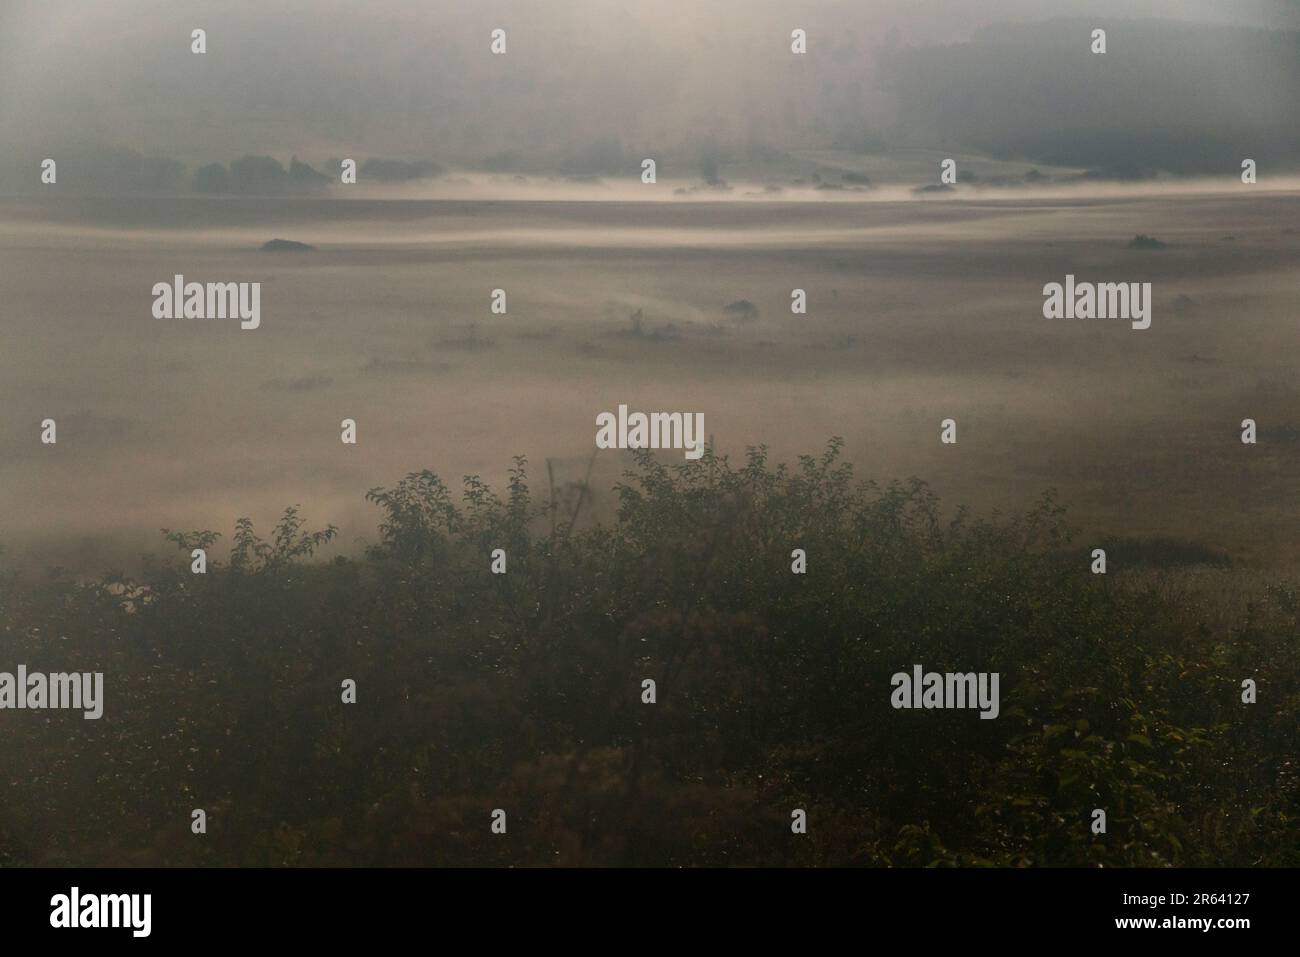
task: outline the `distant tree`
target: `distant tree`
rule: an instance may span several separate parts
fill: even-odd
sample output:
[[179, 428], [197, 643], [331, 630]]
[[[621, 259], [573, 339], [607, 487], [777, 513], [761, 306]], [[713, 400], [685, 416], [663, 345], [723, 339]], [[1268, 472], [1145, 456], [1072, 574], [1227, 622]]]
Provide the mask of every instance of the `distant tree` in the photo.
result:
[[1167, 247], [1166, 243], [1150, 236], [1140, 234], [1128, 243], [1128, 248], [1135, 249], [1162, 249]]
[[230, 179], [226, 167], [219, 163], [212, 163], [201, 167], [195, 173], [193, 180], [193, 191], [200, 193], [224, 193], [230, 190]]
[[288, 174], [282, 165], [271, 156], [249, 156], [233, 161], [230, 165], [230, 180], [232, 191], [247, 194], [275, 194], [285, 191], [288, 179]]
[[288, 175], [293, 187], [300, 189], [311, 189], [325, 186], [330, 180], [328, 176], [316, 170], [308, 164], [300, 162], [295, 155], [291, 159]]

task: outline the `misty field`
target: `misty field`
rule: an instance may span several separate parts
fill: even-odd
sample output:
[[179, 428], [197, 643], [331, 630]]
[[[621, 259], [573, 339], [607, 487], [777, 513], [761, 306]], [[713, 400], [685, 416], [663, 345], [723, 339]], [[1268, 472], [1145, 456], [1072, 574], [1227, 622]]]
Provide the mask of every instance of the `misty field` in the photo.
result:
[[[329, 554], [355, 554], [372, 536], [372, 515], [357, 492], [418, 468], [501, 479], [511, 455], [550, 462], [560, 482], [584, 478], [598, 412], [618, 406], [700, 411], [718, 452], [737, 454], [759, 443], [786, 459], [833, 434], [845, 436], [845, 453], [873, 478], [925, 476], [949, 503], [1012, 509], [1054, 487], [1084, 531], [1100, 536], [1193, 538], [1248, 567], [1294, 570], [1295, 467], [1300, 449], [1295, 290], [1300, 271], [1300, 193], [1165, 195], [1157, 188], [1066, 195], [870, 202], [462, 202], [184, 199], [81, 200], [2, 207], [0, 287], [8, 332], [0, 363], [1, 547], [8, 566], [90, 573], [137, 565], [141, 551], [157, 549], [156, 528], [225, 528], [241, 514], [269, 523], [290, 503], [342, 530]], [[1153, 326], [1042, 319], [1042, 286], [1066, 275], [1154, 283]], [[241, 332], [236, 322], [152, 319], [150, 286], [180, 273], [189, 279], [263, 282], [262, 328]], [[607, 486], [627, 462], [613, 451], [597, 458], [593, 486]], [[312, 243], [314, 253], [263, 253], [259, 247], [275, 237]], [[808, 316], [790, 315], [790, 289], [808, 290]], [[937, 442], [942, 418], [959, 422], [958, 445]], [[38, 442], [43, 418], [59, 421], [58, 446]], [[339, 443], [341, 419], [358, 421], [357, 446]], [[1257, 420], [1260, 443], [1242, 446], [1240, 421]], [[508, 315], [489, 314], [492, 289], [508, 292]], [[1137, 233], [1159, 237], [1166, 249], [1128, 249]], [[591, 516], [607, 515], [612, 503], [598, 493]], [[736, 302], [752, 303], [754, 315], [727, 311]]]
[[[0, 203], [0, 293], [8, 335], [0, 359], [0, 624], [10, 663], [106, 672], [106, 716], [12, 714], [0, 756], [0, 863], [21, 864], [1297, 864], [1300, 638], [1295, 525], [1300, 440], [1297, 326], [1300, 193], [1147, 187], [874, 199], [486, 201], [147, 198]], [[712, 447], [702, 462], [594, 450], [595, 416], [616, 406], [702, 412]], [[888, 707], [889, 675], [913, 665], [1003, 672], [1002, 718], [901, 713]], [[1042, 286], [1066, 276], [1153, 283], [1153, 324], [1042, 319]], [[262, 324], [151, 318], [151, 285], [185, 279], [262, 282]], [[206, 577], [189, 574], [189, 548], [203, 541], [214, 559]], [[1107, 840], [1090, 839], [1088, 813], [1110, 807]], [[488, 833], [489, 812], [510, 808], [510, 840]], [[808, 809], [808, 840], [791, 841], [789, 811]], [[311, 251], [262, 252], [276, 237], [311, 244]], [[195, 806], [213, 821], [204, 840], [188, 833]], [[1089, 574], [1089, 550], [1106, 546], [1108, 575]], [[808, 549], [809, 574], [790, 574], [791, 548]], [[488, 573], [494, 547], [510, 553], [509, 575]], [[808, 316], [790, 315], [791, 289], [807, 290]], [[1258, 681], [1261, 703], [1241, 704], [1241, 679]], [[638, 699], [643, 677], [660, 682], [655, 706]], [[508, 314], [489, 313], [492, 289], [507, 290]], [[358, 681], [358, 704], [340, 704], [342, 679]], [[58, 420], [58, 444], [40, 444], [44, 418]], [[1242, 419], [1257, 420], [1259, 443], [1242, 445]], [[357, 421], [357, 445], [339, 442], [343, 418]], [[945, 418], [957, 420], [957, 444], [939, 444]], [[1130, 248], [1137, 234], [1158, 237], [1161, 249]]]

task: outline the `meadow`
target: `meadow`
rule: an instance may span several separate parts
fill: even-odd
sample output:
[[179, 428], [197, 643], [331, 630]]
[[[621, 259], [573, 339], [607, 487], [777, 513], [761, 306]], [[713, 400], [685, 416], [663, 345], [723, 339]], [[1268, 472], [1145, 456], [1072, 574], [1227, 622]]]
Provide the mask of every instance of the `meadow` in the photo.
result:
[[[0, 365], [0, 616], [6, 668], [105, 672], [105, 714], [9, 713], [0, 754], [0, 864], [414, 864], [1297, 865], [1300, 654], [1294, 526], [1300, 397], [1295, 380], [1300, 193], [1148, 186], [782, 199], [217, 199], [181, 197], [0, 203], [0, 291], [8, 330]], [[596, 413], [619, 406], [700, 411], [711, 443], [701, 459], [595, 449]], [[1042, 287], [1065, 277], [1153, 283], [1152, 326], [1043, 320]], [[195, 281], [261, 281], [261, 326], [153, 319], [151, 286], [180, 272]], [[941, 671], [999, 671], [1001, 715], [891, 709], [889, 676], [919, 663]], [[275, 237], [311, 244], [310, 252], [262, 252]], [[58, 444], [39, 443], [43, 418], [59, 419]], [[808, 316], [789, 313], [794, 287], [808, 290]], [[489, 832], [492, 809], [508, 810], [509, 835]], [[358, 445], [339, 443], [341, 419], [358, 422]], [[192, 548], [209, 550], [207, 574], [190, 573]], [[191, 809], [206, 809], [209, 833], [190, 834]], [[808, 835], [790, 834], [793, 808], [808, 811]], [[488, 312], [496, 287], [509, 291], [507, 315]], [[1091, 834], [1089, 814], [1107, 808], [1108, 834]], [[1258, 444], [1239, 441], [1244, 417], [1259, 422]], [[509, 554], [508, 575], [489, 572], [494, 548]], [[1108, 550], [1107, 575], [1089, 571], [1095, 547]], [[807, 575], [790, 573], [794, 547], [808, 552]], [[957, 444], [939, 443], [944, 418], [957, 421]], [[1258, 704], [1241, 702], [1242, 680], [1258, 683]], [[658, 701], [641, 702], [643, 679], [657, 681]], [[1137, 234], [1158, 237], [1163, 248], [1131, 248]], [[340, 701], [343, 680], [356, 681], [357, 704]]]

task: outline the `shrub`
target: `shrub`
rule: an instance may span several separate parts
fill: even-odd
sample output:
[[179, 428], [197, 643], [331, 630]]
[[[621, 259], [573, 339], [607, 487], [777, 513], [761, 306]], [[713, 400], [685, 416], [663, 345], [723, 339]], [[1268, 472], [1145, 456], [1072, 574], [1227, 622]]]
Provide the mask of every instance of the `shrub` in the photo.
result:
[[[101, 864], [1044, 865], [1300, 864], [1295, 747], [1300, 684], [1296, 589], [1278, 586], [1228, 634], [1199, 623], [1174, 588], [1091, 576], [1050, 495], [1019, 517], [980, 520], [961, 510], [948, 517], [924, 482], [859, 482], [833, 440], [823, 455], [774, 467], [761, 447], [736, 464], [714, 454], [670, 466], [642, 452], [620, 486], [615, 520], [579, 529], [577, 512], [532, 499], [523, 459], [515, 460], [502, 498], [475, 476], [456, 494], [428, 470], [368, 493], [380, 512], [379, 541], [360, 557], [309, 561], [334, 531], [308, 532], [294, 507], [265, 541], [241, 519], [227, 562], [210, 558], [206, 576], [189, 573], [189, 549], [217, 547], [215, 532], [166, 533], [185, 561], [152, 564], [141, 580], [2, 584], [3, 643], [31, 668], [105, 671], [108, 705], [100, 722], [68, 714], [9, 714], [0, 862]], [[889, 706], [890, 676], [917, 663], [936, 671], [999, 671], [1001, 718], [982, 722], [973, 711], [896, 711]], [[208, 811], [209, 836], [199, 841], [188, 832], [191, 807]], [[509, 839], [489, 834], [489, 813], [508, 812]], [[1243, 677], [1260, 683], [1260, 705], [1239, 702]], [[808, 810], [809, 834], [790, 834], [791, 809]], [[808, 574], [790, 573], [793, 547], [807, 550]], [[493, 548], [507, 550], [508, 574], [489, 572]], [[1109, 833], [1092, 836], [1090, 814], [1105, 808]], [[340, 703], [342, 679], [357, 681], [358, 704]], [[642, 679], [657, 681], [657, 703], [641, 703]]]

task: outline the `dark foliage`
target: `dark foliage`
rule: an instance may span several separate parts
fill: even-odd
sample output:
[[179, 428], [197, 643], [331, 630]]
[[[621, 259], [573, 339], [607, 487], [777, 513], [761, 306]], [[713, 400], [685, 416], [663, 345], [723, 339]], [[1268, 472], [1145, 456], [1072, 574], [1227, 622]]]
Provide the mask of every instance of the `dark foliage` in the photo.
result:
[[[34, 668], [105, 671], [107, 708], [99, 722], [68, 713], [8, 712], [0, 782], [0, 861], [22, 864], [315, 864], [1300, 865], [1297, 717], [1300, 704], [1300, 592], [1276, 588], [1227, 634], [1199, 623], [1167, 584], [1137, 586], [1089, 573], [1050, 498], [1016, 520], [945, 519], [924, 483], [861, 484], [838, 458], [837, 440], [823, 456], [773, 468], [760, 448], [738, 466], [714, 456], [668, 466], [643, 453], [619, 494], [618, 521], [576, 530], [585, 487], [570, 505], [534, 502], [518, 459], [502, 498], [472, 476], [457, 495], [428, 470], [367, 496], [381, 511], [380, 541], [361, 558], [308, 563], [334, 531], [310, 532], [292, 508], [267, 540], [240, 520], [228, 560], [191, 574], [190, 549], [218, 547], [215, 532], [166, 532], [184, 561], [151, 567], [140, 582], [113, 575], [100, 582], [2, 586], [5, 660]], [[890, 676], [917, 663], [936, 671], [999, 671], [1002, 716], [982, 722], [974, 711], [896, 711], [889, 706]], [[191, 808], [207, 810], [209, 834], [189, 833]], [[807, 809], [808, 835], [790, 833], [791, 809]], [[491, 809], [508, 811], [508, 834], [490, 834]], [[791, 574], [791, 548], [807, 550], [808, 574]], [[1241, 703], [1240, 681], [1258, 681], [1259, 704]], [[1108, 834], [1090, 834], [1090, 813], [1107, 810]], [[490, 574], [490, 553], [506, 549], [508, 574]], [[641, 703], [642, 679], [657, 681], [658, 703]], [[343, 679], [357, 681], [358, 703], [340, 702]]]

